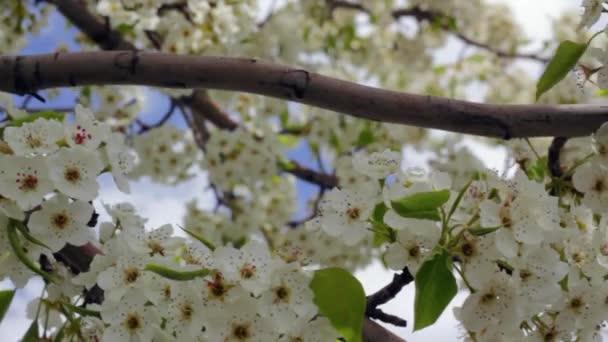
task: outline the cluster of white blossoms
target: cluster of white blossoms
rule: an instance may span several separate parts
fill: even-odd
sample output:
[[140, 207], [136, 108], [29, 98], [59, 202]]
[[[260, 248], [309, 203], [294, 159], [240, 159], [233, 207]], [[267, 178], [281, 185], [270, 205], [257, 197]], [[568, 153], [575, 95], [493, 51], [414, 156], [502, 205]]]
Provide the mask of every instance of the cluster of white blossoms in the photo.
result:
[[[88, 225], [93, 217], [93, 207], [89, 202], [97, 197], [99, 188], [96, 178], [102, 172], [110, 172], [119, 188], [128, 193], [129, 187], [125, 177], [133, 166], [134, 158], [124, 144], [124, 137], [111, 132], [108, 126], [95, 120], [91, 111], [81, 106], [76, 106], [74, 120], [64, 119], [61, 115], [54, 113], [22, 117], [20, 111], [10, 107], [6, 111], [16, 118], [1, 130], [3, 151], [0, 155], [0, 214], [4, 228], [10, 220], [19, 221], [18, 228], [27, 239], [24, 245], [24, 252], [31, 256], [41, 253], [41, 246], [55, 253], [67, 244], [83, 245], [93, 237]], [[24, 284], [24, 274], [31, 275], [14, 254], [1, 260], [3, 277], [10, 277], [15, 284]], [[8, 240], [3, 238], [3, 251], [10, 251]], [[27, 217], [27, 225], [20, 223]], [[6, 237], [6, 228], [1, 233]], [[25, 249], [25, 244], [32, 245]]]
[[131, 176], [138, 177], [148, 176], [155, 182], [167, 184], [174, 184], [188, 179], [192, 176], [191, 171], [192, 167], [198, 160], [199, 156], [198, 149], [191, 134], [189, 134], [171, 125], [165, 125], [152, 129], [142, 134], [134, 136], [134, 147], [139, 158], [137, 166]]
[[[0, 156], [0, 242], [2, 253], [0, 277], [10, 279], [15, 286], [23, 287], [30, 278], [40, 274], [47, 283], [45, 294], [28, 304], [28, 316], [44, 325], [44, 336], [64, 341], [78, 338], [90, 341], [206, 340], [219, 341], [329, 341], [339, 337], [327, 318], [320, 316], [309, 285], [313, 272], [302, 269], [300, 260], [281, 254], [272, 254], [266, 244], [250, 238], [252, 232], [266, 230], [270, 235], [292, 216], [295, 205], [295, 191], [293, 176], [274, 178], [251, 194], [235, 188], [236, 197], [231, 200], [232, 219], [227, 217], [217, 231], [221, 235], [216, 238], [206, 226], [200, 230], [187, 221], [184, 230], [192, 235], [189, 239], [177, 236], [169, 224], [151, 230], [145, 228], [146, 219], [138, 215], [131, 204], [125, 203], [105, 207], [112, 221], [98, 223], [92, 201], [98, 197], [97, 175], [110, 171], [121, 191], [129, 191], [126, 176], [135, 165], [134, 156], [125, 144], [123, 135], [111, 132], [110, 126], [95, 120], [92, 111], [77, 104], [73, 120], [56, 113], [46, 113], [13, 119], [2, 131], [3, 152]], [[158, 158], [180, 154], [173, 149], [179, 132], [167, 125], [153, 132], [154, 138], [143, 137]], [[82, 268], [67, 256], [74, 247], [93, 258], [90, 265]], [[192, 222], [199, 225], [204, 222], [199, 215]], [[136, 140], [136, 146], [143, 150], [144, 143]], [[7, 108], [7, 112], [18, 113], [14, 108]]]
[[114, 220], [102, 223], [100, 254], [93, 259], [89, 271], [72, 278], [71, 282], [92, 289], [95, 285], [103, 290], [105, 299], [101, 305], [91, 304], [86, 308], [100, 314], [86, 318], [94, 322], [89, 331], [84, 331], [90, 340], [117, 341], [141, 340], [228, 341], [320, 341], [333, 340], [338, 336], [326, 319], [319, 316], [309, 284], [312, 276], [294, 263], [289, 263], [271, 254], [263, 243], [252, 240], [237, 249], [229, 244], [215, 248], [210, 244], [174, 236], [172, 227], [167, 225], [151, 230], [144, 229], [144, 219], [138, 216], [130, 205], [122, 204], [107, 209]]
[[[353, 161], [354, 170], [381, 183], [356, 182], [330, 191], [321, 204], [319, 216], [308, 223], [308, 227], [315, 227], [353, 246], [371, 235], [383, 242], [383, 261], [390, 269], [399, 270], [406, 268], [415, 276], [422, 265], [442, 250], [448, 253], [470, 295], [455, 312], [472, 341], [535, 340], [562, 340], [601, 341], [601, 325], [608, 317], [608, 211], [608, 125], [603, 125], [594, 136], [592, 141], [585, 139], [587, 145], [592, 145], [594, 153], [585, 158], [579, 154], [578, 162], [568, 164], [564, 177], [551, 177], [544, 158], [523, 162], [523, 148], [516, 157], [522, 166], [512, 177], [505, 179], [473, 162], [468, 166], [443, 169], [462, 179], [453, 186], [448, 173], [400, 168], [400, 154], [387, 151], [357, 155]], [[477, 170], [464, 178], [463, 170]], [[435, 167], [448, 164], [436, 162]]]
[[243, 242], [252, 234], [262, 234], [269, 238], [276, 239], [275, 234], [279, 232], [295, 213], [297, 201], [296, 195], [295, 180], [293, 176], [273, 176], [266, 185], [251, 191], [241, 188], [230, 198], [217, 199], [223, 203], [217, 203], [215, 211], [206, 211], [198, 208], [195, 200], [187, 204], [187, 210], [184, 220], [184, 227], [216, 244], [223, 244], [230, 242], [236, 245]]
[[165, 52], [181, 54], [193, 54], [208, 53], [212, 51], [227, 52], [221, 48], [247, 38], [257, 27], [255, 20], [257, 16], [257, 10], [256, 1], [232, 1], [228, 0], [208, 1], [191, 0], [170, 2], [166, 1], [134, 0], [130, 1], [116, 0], [103, 0], [89, 3], [93, 11], [110, 18], [110, 24], [126, 36], [139, 42], [146, 46], [156, 47]]
[[233, 131], [222, 130], [213, 133], [206, 145], [205, 156], [202, 163], [203, 168], [208, 170], [211, 182], [223, 190], [231, 190], [238, 185], [242, 185], [252, 188], [260, 185], [278, 173], [281, 154], [280, 146], [274, 134], [268, 131], [260, 132], [251, 131], [245, 128], [238, 128]]

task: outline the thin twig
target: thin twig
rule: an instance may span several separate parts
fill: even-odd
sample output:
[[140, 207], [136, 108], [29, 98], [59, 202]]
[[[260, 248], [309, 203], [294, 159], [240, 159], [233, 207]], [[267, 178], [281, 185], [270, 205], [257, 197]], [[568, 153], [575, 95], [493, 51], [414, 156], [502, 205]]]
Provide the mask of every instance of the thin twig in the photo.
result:
[[563, 175], [563, 171], [561, 163], [560, 158], [561, 151], [568, 139], [567, 137], [555, 137], [552, 141], [548, 151], [548, 167], [552, 176], [558, 178]]
[[408, 284], [414, 280], [414, 278], [406, 266], [402, 272], [394, 275], [392, 281], [384, 287], [375, 293], [367, 297], [367, 309], [370, 310], [375, 308], [381, 305], [386, 303], [391, 300]]

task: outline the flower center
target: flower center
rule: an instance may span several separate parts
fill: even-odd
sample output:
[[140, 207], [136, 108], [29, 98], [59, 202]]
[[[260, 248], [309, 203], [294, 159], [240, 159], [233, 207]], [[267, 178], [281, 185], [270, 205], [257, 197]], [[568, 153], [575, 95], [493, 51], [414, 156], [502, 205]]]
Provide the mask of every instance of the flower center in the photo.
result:
[[234, 324], [233, 327], [232, 333], [235, 338], [239, 340], [245, 340], [251, 337], [250, 329], [248, 324]]
[[192, 317], [194, 311], [192, 307], [189, 303], [185, 303], [180, 307], [180, 311], [182, 320], [189, 321]]
[[38, 184], [38, 179], [36, 175], [32, 174], [25, 175], [23, 174], [18, 173], [17, 176], [17, 183], [19, 183], [20, 184], [19, 189], [25, 192], [30, 191], [32, 191], [36, 189]]
[[81, 180], [81, 175], [79, 169], [74, 167], [68, 167], [65, 171], [64, 173], [64, 177], [68, 182], [72, 183], [76, 183]]
[[67, 215], [63, 212], [59, 213], [57, 213], [52, 216], [52, 222], [54, 227], [59, 229], [63, 229], [68, 225], [69, 221], [69, 216]]
[[255, 265], [254, 265], [247, 264], [243, 266], [240, 271], [241, 277], [245, 279], [249, 279], [254, 276], [256, 267]]
[[127, 284], [133, 283], [134, 282], [138, 279], [139, 275], [139, 271], [137, 268], [133, 267], [128, 267], [123, 270], [124, 279]]
[[275, 300], [274, 301], [275, 303], [282, 302], [288, 302], [289, 300], [289, 294], [290, 292], [288, 288], [284, 286], [280, 286], [274, 289], [275, 296]]
[[31, 134], [28, 134], [26, 138], [26, 142], [29, 147], [32, 148], [36, 148], [42, 146], [42, 142], [40, 138]]
[[131, 313], [127, 316], [127, 317], [124, 322], [124, 324], [128, 330], [132, 332], [138, 329], [142, 326], [140, 318], [137, 314]]
[[352, 220], [356, 220], [360, 217], [361, 211], [359, 208], [348, 208], [346, 212], [347, 216]]

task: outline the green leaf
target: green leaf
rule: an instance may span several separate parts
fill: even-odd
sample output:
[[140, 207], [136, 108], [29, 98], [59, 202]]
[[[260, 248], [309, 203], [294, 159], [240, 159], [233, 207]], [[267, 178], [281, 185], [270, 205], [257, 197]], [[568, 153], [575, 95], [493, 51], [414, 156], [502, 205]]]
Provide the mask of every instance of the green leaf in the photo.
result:
[[276, 137], [279, 142], [287, 147], [295, 147], [298, 143], [300, 139], [301, 138], [296, 135], [288, 134], [281, 134]]
[[90, 316], [94, 317], [101, 318], [101, 315], [99, 311], [88, 309], [78, 306], [76, 306], [70, 303], [62, 303], [62, 305], [70, 311], [81, 315], [82, 316]]
[[132, 24], [122, 23], [116, 27], [116, 30], [123, 35], [128, 35], [133, 33], [135, 25]]
[[180, 226], [178, 227], [181, 229], [189, 235], [200, 242], [212, 251], [213, 251], [217, 248], [216, 247], [212, 242], [188, 229]]
[[38, 342], [40, 341], [39, 336], [39, 330], [38, 321], [34, 320], [29, 327], [21, 341], [22, 342]]
[[372, 130], [370, 126], [371, 125], [366, 125], [366, 126], [360, 133], [358, 137], [358, 139], [356, 143], [356, 146], [362, 147], [370, 144], [374, 142], [375, 138]]
[[289, 160], [285, 159], [286, 160], [280, 160], [278, 161], [279, 167], [280, 168], [285, 171], [290, 171], [296, 169], [296, 164], [293, 162]]
[[576, 64], [587, 48], [588, 44], [582, 43], [577, 43], [567, 40], [561, 43], [557, 49], [553, 57], [547, 66], [537, 85], [536, 94], [536, 100], [538, 100], [542, 94], [549, 90], [563, 79]]
[[288, 126], [289, 120], [289, 113], [288, 109], [284, 109], [280, 114], [279, 119], [280, 117], [280, 122], [282, 127], [284, 127]]
[[416, 286], [414, 309], [414, 331], [420, 330], [434, 323], [454, 297], [458, 289], [455, 277], [452, 272], [452, 263], [450, 255], [445, 251], [441, 251], [425, 262], [423, 264], [416, 274], [415, 279], [415, 288]]
[[10, 121], [7, 126], [17, 127], [21, 126], [25, 123], [29, 123], [41, 118], [51, 120], [63, 121], [66, 114], [53, 111], [46, 110], [38, 112]]
[[365, 293], [359, 281], [351, 274], [347, 271], [340, 268], [332, 267], [316, 271], [312, 280], [310, 286], [314, 294], [314, 301], [319, 309], [320, 313], [328, 318], [333, 326], [342, 336], [348, 342], [361, 342], [363, 317], [365, 312], [366, 300]]
[[10, 219], [7, 228], [8, 237], [9, 243], [16, 257], [29, 269], [35, 273], [41, 276], [49, 282], [59, 283], [60, 279], [59, 277], [53, 274], [48, 273], [44, 271], [33, 261], [29, 257], [24, 250], [19, 239], [18, 234], [19, 234], [16, 226], [20, 223], [14, 219]]
[[384, 202], [379, 202], [374, 208], [373, 212], [371, 216], [371, 220], [374, 222], [383, 222], [383, 219], [384, 215], [388, 209]]
[[205, 268], [197, 270], [191, 271], [177, 271], [160, 265], [152, 264], [147, 264], [144, 269], [144, 270], [153, 272], [161, 276], [172, 280], [181, 281], [186, 281], [194, 279], [198, 277], [203, 277], [209, 274], [211, 272]]
[[465, 193], [472, 183], [474, 179], [474, 177], [472, 177], [463, 187], [459, 192], [448, 213], [447, 220], [448, 222], [458, 207]]
[[7, 290], [3, 291], [0, 291], [0, 323], [1, 323], [9, 307], [14, 296], [15, 292], [14, 290]]
[[532, 180], [534, 180], [538, 182], [542, 182], [547, 174], [548, 174], [548, 161], [546, 156], [537, 159], [536, 163], [529, 168], [526, 172], [527, 176]]
[[383, 203], [385, 202], [381, 202], [376, 205], [372, 214], [369, 219], [373, 226], [371, 230], [373, 231], [374, 235], [374, 239], [373, 243], [374, 247], [380, 247], [383, 243], [387, 242], [391, 243], [396, 241], [396, 233], [394, 229], [383, 222], [384, 215], [389, 208]]
[[438, 208], [449, 200], [451, 192], [448, 189], [436, 191], [415, 193], [415, 194], [391, 202], [391, 206], [400, 216], [408, 218], [426, 219], [438, 221], [441, 219], [439, 215]]
[[493, 227], [486, 227], [476, 226], [478, 227], [471, 228], [470, 227], [469, 232], [476, 236], [481, 236], [489, 234], [494, 232], [501, 228], [503, 226]]

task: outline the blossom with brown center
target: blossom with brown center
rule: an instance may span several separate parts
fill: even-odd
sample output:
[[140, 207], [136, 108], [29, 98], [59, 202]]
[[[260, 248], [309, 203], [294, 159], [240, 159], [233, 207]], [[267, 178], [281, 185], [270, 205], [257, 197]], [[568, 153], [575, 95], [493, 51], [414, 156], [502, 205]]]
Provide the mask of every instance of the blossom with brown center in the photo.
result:
[[242, 341], [248, 340], [252, 335], [250, 330], [250, 324], [248, 323], [238, 323], [232, 325], [232, 336], [236, 339]]
[[123, 269], [123, 277], [124, 281], [128, 284], [133, 283], [139, 278], [140, 273], [138, 268], [130, 266]]
[[289, 301], [290, 293], [290, 289], [284, 285], [282, 285], [273, 289], [274, 295], [274, 302], [275, 304], [281, 302], [288, 303]]
[[132, 331], [132, 332], [137, 330], [141, 328], [143, 324], [142, 325], [141, 317], [134, 313], [130, 313], [126, 318], [123, 323], [127, 330]]
[[22, 174], [18, 173], [17, 176], [17, 183], [19, 183], [19, 189], [26, 192], [33, 191], [35, 191], [37, 188], [39, 180], [35, 173], [33, 174]]
[[52, 216], [52, 226], [59, 229], [64, 229], [69, 224], [70, 220], [69, 216], [64, 212], [60, 212], [55, 214]]

